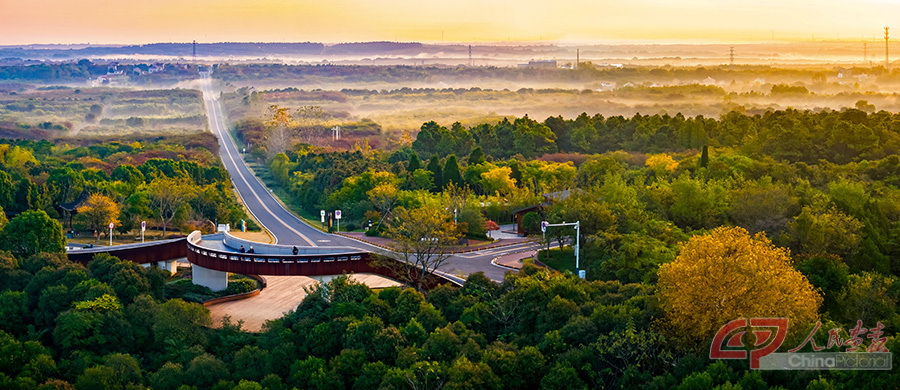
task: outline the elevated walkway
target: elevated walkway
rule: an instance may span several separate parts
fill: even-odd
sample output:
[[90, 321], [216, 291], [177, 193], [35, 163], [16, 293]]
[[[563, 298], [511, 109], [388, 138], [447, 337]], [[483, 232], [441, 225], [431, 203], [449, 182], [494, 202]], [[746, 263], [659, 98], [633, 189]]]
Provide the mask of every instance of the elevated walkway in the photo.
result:
[[[237, 238], [226, 232], [203, 236], [198, 230], [187, 236], [187, 258], [193, 265], [194, 283], [209, 287], [214, 290], [220, 290], [227, 287], [227, 273], [286, 276], [290, 275], [315, 277], [351, 273], [373, 273], [393, 279], [403, 279], [400, 275], [421, 272], [408, 264], [387, 260], [391, 266], [375, 264], [372, 253], [355, 248], [335, 246], [329, 247], [296, 247], [298, 254], [293, 254], [294, 247], [287, 245], [264, 244]], [[426, 286], [431, 287], [445, 283], [459, 284], [458, 281], [430, 272], [426, 277]], [[238, 249], [242, 246], [248, 250], [252, 246], [255, 253], [241, 253]]]

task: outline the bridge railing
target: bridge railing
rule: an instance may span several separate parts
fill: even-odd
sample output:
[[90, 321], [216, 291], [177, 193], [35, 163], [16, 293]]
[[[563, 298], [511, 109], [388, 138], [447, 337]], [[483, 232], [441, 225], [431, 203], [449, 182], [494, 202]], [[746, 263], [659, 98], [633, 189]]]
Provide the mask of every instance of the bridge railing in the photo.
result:
[[240, 246], [248, 247], [252, 246], [256, 251], [272, 255], [293, 255], [293, 249], [296, 248], [299, 255], [325, 255], [337, 252], [358, 252], [359, 250], [355, 248], [340, 246], [318, 246], [314, 247], [304, 246], [297, 246], [261, 243], [243, 239], [236, 237], [228, 232], [222, 232], [222, 243], [226, 246], [237, 250]]
[[[212, 249], [201, 246], [200, 243], [202, 236], [198, 230], [190, 234], [187, 239], [188, 245], [188, 251], [212, 258], [238, 262], [253, 263], [277, 263], [284, 264], [307, 263], [325, 263], [339, 261], [358, 261], [368, 257], [369, 253], [356, 251], [313, 253], [298, 253], [298, 255], [277, 253], [242, 253]], [[259, 248], [268, 250], [271, 245]], [[291, 250], [290, 246], [278, 249], [284, 249]]]
[[300, 263], [309, 263], [362, 260], [365, 253], [359, 253], [355, 252], [347, 253], [339, 253], [324, 255], [299, 255], [257, 254], [227, 252], [204, 248], [191, 243], [188, 248], [189, 251], [205, 256], [226, 260], [244, 262], [273, 263], [289, 264]]

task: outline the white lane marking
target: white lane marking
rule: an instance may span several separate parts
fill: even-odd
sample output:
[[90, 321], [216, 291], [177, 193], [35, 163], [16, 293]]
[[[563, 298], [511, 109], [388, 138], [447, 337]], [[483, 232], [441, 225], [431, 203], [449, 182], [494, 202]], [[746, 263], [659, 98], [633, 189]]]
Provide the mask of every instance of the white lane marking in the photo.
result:
[[[289, 225], [272, 211], [267, 206], [252, 187], [242, 172], [228, 146], [228, 142], [223, 142], [227, 155], [231, 161], [240, 177], [246, 185], [251, 194], [256, 198], [259, 203], [268, 213], [285, 227], [299, 236], [312, 246], [317, 246], [313, 241]], [[231, 146], [234, 147], [234, 141], [229, 133], [225, 133], [221, 128], [225, 126], [219, 123], [222, 119], [220, 115], [214, 113], [218, 107], [217, 99], [213, 98], [206, 99], [209, 103], [208, 108], [211, 108], [212, 113], [211, 117], [216, 117], [209, 120], [213, 124], [219, 138], [224, 140], [223, 133], [231, 140]], [[207, 95], [212, 96], [211, 89]], [[277, 236], [276, 241], [277, 244]]]

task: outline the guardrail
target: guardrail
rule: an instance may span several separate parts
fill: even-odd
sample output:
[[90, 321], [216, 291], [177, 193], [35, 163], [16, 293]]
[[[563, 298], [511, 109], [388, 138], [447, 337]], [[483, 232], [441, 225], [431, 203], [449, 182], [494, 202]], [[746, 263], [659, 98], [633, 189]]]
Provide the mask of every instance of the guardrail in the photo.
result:
[[185, 243], [185, 238], [172, 239], [139, 243], [72, 250], [67, 252], [67, 257], [72, 261], [80, 262], [86, 264], [91, 261], [96, 254], [102, 253], [106, 253], [124, 260], [129, 260], [134, 262], [143, 264], [169, 260], [186, 257], [188, 252]]

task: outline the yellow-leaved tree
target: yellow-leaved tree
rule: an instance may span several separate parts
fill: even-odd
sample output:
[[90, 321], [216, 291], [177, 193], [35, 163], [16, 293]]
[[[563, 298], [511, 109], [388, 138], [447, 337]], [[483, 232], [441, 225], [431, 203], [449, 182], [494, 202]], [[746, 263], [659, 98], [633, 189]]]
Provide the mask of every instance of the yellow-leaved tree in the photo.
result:
[[684, 245], [674, 262], [660, 266], [658, 284], [660, 303], [664, 312], [667, 327], [676, 334], [697, 342], [710, 341], [720, 327], [735, 319], [755, 317], [789, 317], [789, 333], [806, 330], [815, 322], [822, 299], [805, 277], [791, 265], [789, 250], [774, 246], [764, 234], [751, 235], [744, 229], [739, 227], [719, 227], [706, 234], [693, 237]]
[[97, 232], [97, 240], [100, 236], [99, 233], [105, 230], [109, 223], [119, 224], [120, 206], [112, 199], [104, 195], [97, 193], [92, 193], [76, 210], [78, 214], [76, 218], [81, 220], [88, 224], [91, 229]]

